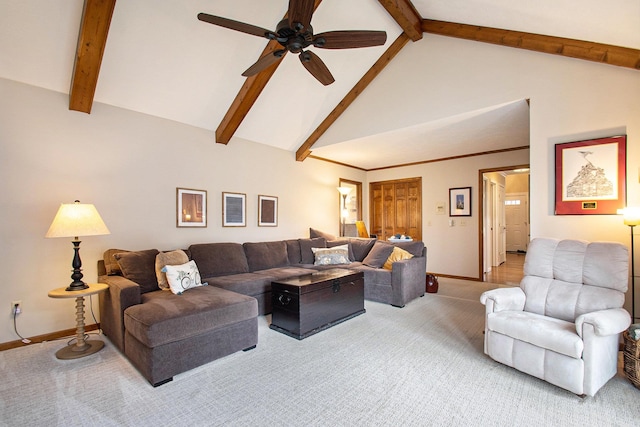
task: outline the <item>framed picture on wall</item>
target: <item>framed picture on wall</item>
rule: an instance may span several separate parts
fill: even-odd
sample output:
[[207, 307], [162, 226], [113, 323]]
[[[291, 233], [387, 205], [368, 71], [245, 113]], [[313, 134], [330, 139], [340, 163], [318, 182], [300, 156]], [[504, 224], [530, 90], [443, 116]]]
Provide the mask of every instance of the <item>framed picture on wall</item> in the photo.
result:
[[626, 197], [626, 136], [615, 136], [605, 138], [555, 144], [555, 215], [563, 215], [616, 214], [617, 210], [625, 207]]
[[177, 227], [207, 227], [207, 192], [203, 190], [198, 190], [182, 188], [176, 188], [176, 207], [177, 205], [176, 215]]
[[278, 198], [272, 196], [258, 195], [258, 226], [277, 226], [278, 212]]
[[222, 192], [223, 199], [222, 204], [222, 217], [223, 227], [242, 227], [246, 226], [246, 194], [240, 193], [236, 193]]
[[449, 195], [450, 199], [449, 202], [449, 217], [460, 216], [471, 216], [471, 187], [463, 187], [461, 188], [449, 188]]

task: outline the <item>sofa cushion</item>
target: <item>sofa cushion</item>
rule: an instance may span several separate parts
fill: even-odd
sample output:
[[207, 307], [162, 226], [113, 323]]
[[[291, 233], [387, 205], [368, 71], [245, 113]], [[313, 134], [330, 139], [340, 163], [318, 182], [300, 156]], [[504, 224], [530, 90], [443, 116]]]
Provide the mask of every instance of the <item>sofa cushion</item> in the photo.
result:
[[275, 268], [257, 271], [256, 274], [259, 274], [270, 277], [273, 280], [280, 280], [313, 273], [315, 270], [308, 268], [297, 267], [291, 266], [285, 267]]
[[362, 262], [364, 265], [375, 268], [381, 268], [392, 253], [394, 246], [388, 243], [380, 241], [376, 241], [371, 250], [367, 255]]
[[354, 238], [350, 239], [349, 238], [352, 249], [353, 257], [352, 261], [362, 262], [371, 250], [377, 239], [373, 238]]
[[203, 279], [211, 286], [214, 286], [231, 291], [246, 295], [253, 296], [263, 294], [271, 290], [271, 282], [276, 278], [271, 276], [255, 273], [243, 273], [225, 276], [221, 276]]
[[416, 257], [421, 257], [424, 247], [424, 242], [420, 241], [414, 241], [412, 242], [398, 242], [394, 243], [394, 245], [408, 252], [412, 255]]
[[312, 228], [309, 229], [310, 238], [315, 238], [322, 237], [326, 239], [327, 240], [335, 240], [337, 236]]
[[195, 261], [191, 260], [184, 264], [178, 265], [165, 265], [162, 270], [166, 275], [169, 286], [172, 293], [179, 295], [185, 291], [192, 288], [203, 286], [199, 272]]
[[205, 278], [249, 272], [249, 267], [243, 246], [238, 243], [210, 243], [206, 244], [195, 244], [190, 246], [191, 257], [196, 263], [199, 269], [201, 276]]
[[355, 261], [355, 258], [350, 240], [348, 239], [336, 239], [338, 240], [333, 240], [329, 241], [329, 239], [326, 243], [326, 248], [334, 248], [332, 247], [347, 245], [348, 255], [349, 262], [350, 261]]
[[326, 247], [326, 239], [322, 237], [307, 239], [300, 239], [301, 257], [301, 264], [313, 264], [315, 260], [315, 257], [311, 249], [312, 247], [321, 248]]
[[122, 272], [118, 263], [114, 256], [115, 254], [123, 252], [128, 252], [127, 250], [115, 249], [109, 249], [104, 252], [103, 256], [106, 274], [109, 275], [122, 275]]
[[312, 252], [313, 252], [315, 256], [315, 260], [314, 265], [326, 265], [349, 264], [350, 262], [348, 254], [348, 244], [326, 248], [312, 248]]
[[196, 336], [225, 326], [256, 317], [258, 313], [257, 301], [251, 297], [212, 286], [204, 286], [192, 289], [181, 295], [175, 295], [169, 292], [149, 292], [142, 296], [142, 304], [138, 304], [128, 308], [124, 312], [124, 322], [126, 331], [146, 346], [150, 348]]
[[280, 267], [289, 265], [289, 261], [287, 251], [287, 244], [283, 241], [272, 241], [274, 242], [244, 243], [243, 245], [249, 268], [251, 272], [264, 269]]
[[392, 270], [392, 265], [394, 262], [413, 258], [412, 254], [396, 246], [395, 245], [391, 254], [384, 263], [383, 268], [388, 270]]
[[285, 241], [287, 248], [287, 253], [289, 264], [297, 264], [301, 263], [301, 254], [300, 243], [299, 239], [291, 239]]
[[156, 257], [159, 252], [157, 249], [152, 249], [148, 250], [116, 253], [114, 256], [118, 263], [124, 277], [136, 283], [140, 286], [140, 290], [141, 294], [159, 289], [155, 269], [155, 261]]
[[169, 290], [170, 288], [167, 280], [166, 273], [161, 270], [168, 265], [179, 265], [187, 263], [189, 259], [186, 253], [182, 250], [174, 250], [176, 251], [162, 252], [156, 255], [155, 264], [155, 269], [157, 281], [159, 288], [165, 290]]

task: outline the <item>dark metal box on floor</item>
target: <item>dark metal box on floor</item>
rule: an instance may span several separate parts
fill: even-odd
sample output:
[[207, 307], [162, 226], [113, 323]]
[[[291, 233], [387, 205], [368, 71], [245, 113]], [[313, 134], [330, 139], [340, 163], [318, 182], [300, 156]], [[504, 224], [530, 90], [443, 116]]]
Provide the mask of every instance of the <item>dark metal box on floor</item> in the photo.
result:
[[298, 339], [302, 339], [361, 314], [365, 312], [364, 305], [364, 276], [362, 272], [345, 269], [336, 268], [300, 276], [285, 280], [272, 282], [272, 302], [273, 306], [271, 328]]

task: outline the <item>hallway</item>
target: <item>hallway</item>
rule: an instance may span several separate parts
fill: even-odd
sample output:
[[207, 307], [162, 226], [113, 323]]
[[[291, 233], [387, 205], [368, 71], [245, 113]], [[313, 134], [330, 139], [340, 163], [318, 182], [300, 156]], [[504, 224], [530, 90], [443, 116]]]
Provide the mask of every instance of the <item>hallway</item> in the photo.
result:
[[505, 284], [514, 286], [518, 286], [523, 276], [523, 269], [526, 253], [518, 252], [519, 253], [512, 252], [508, 252], [506, 256], [506, 262], [497, 267], [493, 267], [491, 272], [485, 274], [484, 281], [491, 283]]

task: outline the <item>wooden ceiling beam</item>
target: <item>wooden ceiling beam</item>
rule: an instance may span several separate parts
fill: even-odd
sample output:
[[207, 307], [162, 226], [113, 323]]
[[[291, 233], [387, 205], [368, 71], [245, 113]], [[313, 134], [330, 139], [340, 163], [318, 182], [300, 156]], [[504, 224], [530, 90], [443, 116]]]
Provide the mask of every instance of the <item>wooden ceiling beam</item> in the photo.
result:
[[400, 26], [403, 30], [410, 38], [414, 42], [423, 38], [422, 22], [422, 18], [410, 0], [379, 0], [380, 3]]
[[[253, 106], [282, 61], [281, 59], [255, 76], [247, 77], [239, 92], [216, 130], [216, 142], [227, 145]], [[278, 42], [271, 40], [267, 45], [259, 58], [271, 53], [282, 48]], [[314, 7], [314, 12], [317, 8], [322, 0], [315, 0]], [[288, 18], [286, 13], [283, 19]]]
[[[224, 144], [228, 144], [242, 122], [253, 106], [282, 61], [282, 58], [275, 63], [254, 76], [247, 77], [245, 81], [218, 127], [215, 134], [217, 143]], [[277, 41], [269, 41], [263, 52], [259, 57], [272, 53], [282, 48]], [[286, 53], [282, 57], [286, 57]]]
[[597, 62], [640, 70], [640, 50], [586, 41], [493, 28], [425, 19], [422, 23], [422, 30], [427, 33], [459, 38], [517, 48]]
[[393, 59], [408, 42], [411, 38], [403, 32], [390, 46], [378, 60], [358, 82], [317, 128], [313, 132], [297, 151], [296, 156], [296, 161], [302, 161], [308, 157], [311, 153], [311, 148], [315, 143], [346, 110], [352, 103], [366, 88]]
[[70, 93], [69, 109], [87, 113], [91, 112], [100, 69], [112, 17], [115, 6], [117, 0], [85, 0], [80, 30], [78, 38], [74, 68], [71, 84]]

